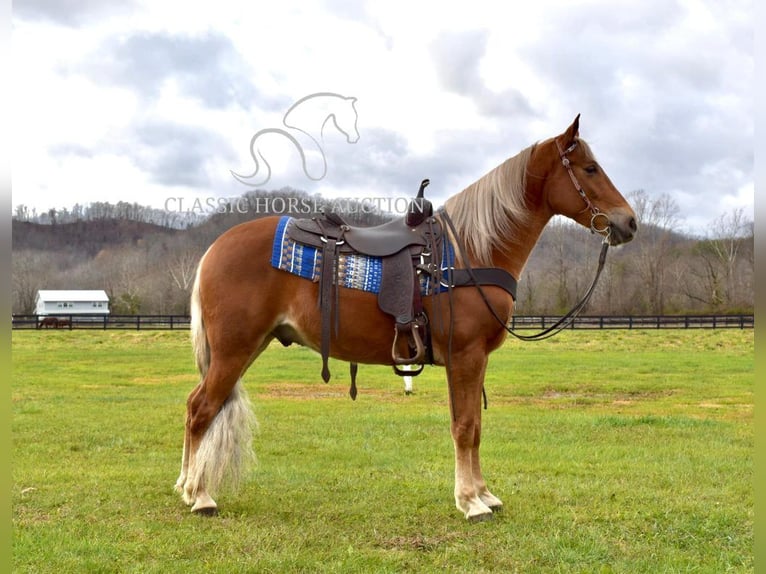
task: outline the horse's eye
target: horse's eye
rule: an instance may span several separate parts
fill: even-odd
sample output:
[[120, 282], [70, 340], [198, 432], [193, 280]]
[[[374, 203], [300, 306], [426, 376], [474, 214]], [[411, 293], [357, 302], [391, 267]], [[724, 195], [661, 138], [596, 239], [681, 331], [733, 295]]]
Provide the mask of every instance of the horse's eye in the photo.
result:
[[591, 164], [585, 167], [585, 172], [590, 175], [595, 175], [598, 171], [598, 169], [596, 165]]

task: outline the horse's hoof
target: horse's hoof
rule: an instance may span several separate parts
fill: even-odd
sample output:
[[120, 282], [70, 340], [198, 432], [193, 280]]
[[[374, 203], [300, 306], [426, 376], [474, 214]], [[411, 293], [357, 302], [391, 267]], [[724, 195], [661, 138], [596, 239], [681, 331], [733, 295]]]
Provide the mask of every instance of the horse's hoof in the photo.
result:
[[488, 513], [484, 513], [471, 516], [467, 517], [468, 521], [472, 523], [477, 523], [489, 521], [493, 519], [493, 513], [492, 512]]
[[217, 507], [205, 507], [201, 508], [195, 508], [191, 510], [192, 513], [199, 516], [205, 516], [210, 517], [215, 516], [219, 513]]
[[413, 394], [413, 392], [409, 390], [407, 390], [406, 392], [405, 390], [405, 395], [407, 395], [408, 396]]

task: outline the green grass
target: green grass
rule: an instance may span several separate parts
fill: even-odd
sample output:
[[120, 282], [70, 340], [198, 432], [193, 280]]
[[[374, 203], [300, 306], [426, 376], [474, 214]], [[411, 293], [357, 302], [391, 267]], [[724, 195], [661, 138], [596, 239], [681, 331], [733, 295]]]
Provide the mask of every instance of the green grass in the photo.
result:
[[186, 332], [13, 332], [13, 563], [15, 572], [398, 572], [753, 572], [753, 331], [573, 331], [543, 343], [509, 342], [492, 356], [486, 385], [490, 408], [484, 414], [483, 466], [491, 488], [506, 504], [492, 522], [470, 525], [454, 507], [452, 450], [443, 370], [430, 368], [415, 380], [416, 395], [404, 397], [400, 380], [385, 367], [360, 367], [358, 401], [348, 399], [347, 367], [332, 362], [333, 381], [321, 384], [319, 357], [303, 348], [272, 346], [245, 377], [261, 428], [254, 441], [259, 463], [243, 491], [219, 495], [220, 515], [212, 520], [191, 515], [172, 488], [179, 470], [185, 399], [197, 380]]

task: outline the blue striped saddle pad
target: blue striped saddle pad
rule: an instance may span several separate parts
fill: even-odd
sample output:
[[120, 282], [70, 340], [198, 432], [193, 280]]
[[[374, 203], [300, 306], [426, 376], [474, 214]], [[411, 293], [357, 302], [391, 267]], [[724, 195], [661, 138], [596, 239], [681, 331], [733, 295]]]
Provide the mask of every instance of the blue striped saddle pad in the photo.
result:
[[[289, 238], [287, 231], [293, 219], [288, 216], [282, 216], [279, 221], [274, 238], [271, 259], [272, 266], [315, 282], [319, 282], [321, 269], [322, 253], [320, 249], [298, 243]], [[343, 287], [356, 289], [379, 294], [382, 274], [382, 258], [363, 255], [343, 253], [339, 255], [338, 284]], [[454, 249], [445, 237], [442, 243], [442, 270], [454, 265]], [[434, 280], [424, 272], [419, 277], [422, 295], [428, 295], [434, 292]], [[440, 292], [447, 289], [442, 285], [436, 285]]]

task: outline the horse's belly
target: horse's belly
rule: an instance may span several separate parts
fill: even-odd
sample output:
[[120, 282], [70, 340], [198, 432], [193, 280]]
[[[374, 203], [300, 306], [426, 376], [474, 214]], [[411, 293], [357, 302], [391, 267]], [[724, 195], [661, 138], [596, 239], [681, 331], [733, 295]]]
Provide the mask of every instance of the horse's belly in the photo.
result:
[[[391, 317], [381, 312], [377, 304], [377, 295], [351, 289], [340, 288], [338, 328], [336, 333], [335, 326], [335, 317], [331, 318], [329, 326], [330, 336], [330, 356], [345, 361], [373, 364], [392, 364], [391, 348], [394, 340], [394, 323]], [[322, 320], [321, 311], [317, 304], [317, 286], [307, 283], [315, 287], [303, 296], [304, 304], [293, 304], [278, 326], [274, 329], [273, 334], [282, 344], [296, 343], [320, 352], [322, 337]]]

